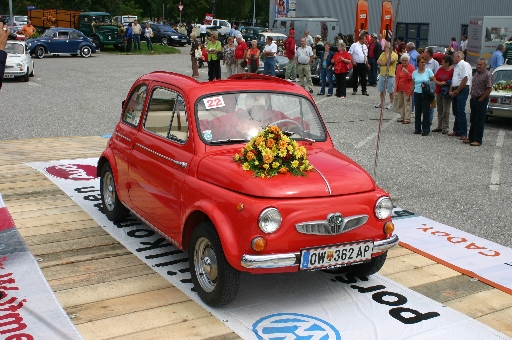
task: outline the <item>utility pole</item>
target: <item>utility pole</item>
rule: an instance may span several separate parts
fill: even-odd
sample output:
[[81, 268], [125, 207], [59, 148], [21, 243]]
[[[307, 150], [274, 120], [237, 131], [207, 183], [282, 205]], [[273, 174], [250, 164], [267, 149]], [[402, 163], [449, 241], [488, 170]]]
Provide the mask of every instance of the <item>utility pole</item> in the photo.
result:
[[253, 0], [253, 21], [252, 19], [253, 23], [253, 27], [256, 26], [255, 21], [255, 1], [257, 0]]
[[12, 26], [14, 22], [14, 19], [12, 5], [12, 0], [9, 0], [9, 8], [10, 12], [9, 25], [11, 25]]

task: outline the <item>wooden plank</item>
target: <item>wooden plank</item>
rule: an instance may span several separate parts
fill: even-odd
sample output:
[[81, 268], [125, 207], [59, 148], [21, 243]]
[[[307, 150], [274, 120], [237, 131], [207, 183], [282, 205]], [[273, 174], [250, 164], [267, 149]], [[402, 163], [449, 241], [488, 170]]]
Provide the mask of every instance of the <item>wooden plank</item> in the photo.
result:
[[31, 236], [41, 235], [62, 232], [85, 229], [90, 228], [97, 228], [98, 224], [92, 219], [80, 221], [73, 221], [58, 223], [54, 223], [44, 224], [33, 226], [17, 226], [18, 228], [23, 230], [22, 234], [25, 239]]
[[459, 275], [461, 274], [440, 264], [434, 264], [428, 266], [407, 270], [400, 272], [386, 275], [386, 277], [394, 281], [407, 287], [412, 287], [440, 280]]
[[173, 287], [168, 281], [157, 273], [153, 272], [152, 274], [144, 275], [125, 279], [70, 289], [56, 292], [55, 293], [59, 301], [64, 308], [116, 298], [166, 288]]
[[60, 242], [94, 237], [99, 236], [111, 235], [101, 227], [97, 226], [95, 227], [68, 231], [64, 232], [60, 232], [48, 233], [39, 235], [31, 236], [26, 236], [24, 237], [26, 244], [30, 246]]
[[[89, 334], [90, 339], [109, 339], [121, 336], [124, 340], [129, 334], [148, 330], [172, 324], [179, 324], [181, 339], [189, 339], [188, 335], [180, 330], [184, 323], [191, 320], [211, 316], [210, 313], [193, 301], [185, 301], [183, 302], [147, 310], [131, 313], [127, 315], [110, 318], [77, 325], [77, 329], [84, 334]], [[212, 324], [220, 321], [211, 319]], [[140, 337], [135, 338], [140, 339]]]
[[436, 264], [437, 263], [419, 254], [412, 253], [405, 255], [389, 258], [388, 257], [383, 267], [379, 272], [382, 275], [388, 275], [414, 269], [416, 269]]
[[92, 220], [89, 214], [83, 211], [79, 212], [69, 213], [51, 216], [41, 216], [37, 218], [33, 218], [25, 219], [14, 218], [16, 225], [20, 231], [26, 227], [35, 227], [40, 225], [44, 225], [62, 223], [62, 221], [67, 221], [68, 223], [72, 223], [76, 221], [87, 221]]
[[127, 340], [153, 339], [172, 340], [179, 340], [183, 339], [192, 340], [202, 339], [213, 340], [232, 340], [243, 339], [231, 330], [220, 321], [213, 316], [209, 316], [203, 318], [190, 320], [185, 322], [181, 322], [147, 330], [129, 334], [123, 334], [122, 336], [110, 338], [110, 339]]
[[63, 252], [75, 251], [80, 249], [97, 247], [100, 246], [113, 245], [118, 243], [118, 241], [108, 234], [104, 235], [85, 238], [76, 240], [56, 242], [48, 244], [33, 245], [29, 245], [29, 248], [32, 253], [35, 256], [43, 257], [45, 255], [54, 253]]
[[145, 292], [138, 293], [111, 299], [107, 299], [97, 302], [72, 306], [65, 309], [67, 314], [73, 316], [72, 320], [75, 325], [82, 324], [90, 322], [129, 314], [130, 313], [164, 306], [190, 300], [187, 296], [177, 288], [171, 286], [166, 288]]
[[400, 256], [411, 254], [415, 254], [410, 250], [401, 246], [397, 246], [388, 250], [387, 259]]
[[83, 212], [82, 208], [75, 204], [70, 205], [59, 207], [47, 208], [38, 210], [20, 211], [11, 213], [11, 216], [16, 217], [16, 219], [38, 218], [44, 216], [53, 216], [70, 213]]
[[[473, 318], [479, 318], [485, 315], [497, 312], [512, 307], [512, 296], [499, 290], [492, 288], [492, 289], [480, 292], [474, 294], [449, 301], [444, 304], [456, 310]], [[505, 322], [506, 318], [501, 321]], [[512, 318], [509, 318], [509, 323]]]
[[477, 318], [477, 320], [498, 331], [512, 338], [512, 307], [500, 311]]

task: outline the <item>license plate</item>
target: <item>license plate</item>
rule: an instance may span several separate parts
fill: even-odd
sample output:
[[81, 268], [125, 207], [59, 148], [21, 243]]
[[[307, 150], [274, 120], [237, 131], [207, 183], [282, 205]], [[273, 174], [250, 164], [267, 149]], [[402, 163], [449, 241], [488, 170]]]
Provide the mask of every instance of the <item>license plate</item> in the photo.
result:
[[187, 42], [187, 40], [185, 39], [180, 40], [183, 42]]
[[302, 249], [301, 252], [301, 261], [300, 270], [312, 270], [331, 267], [341, 266], [364, 261], [370, 260], [373, 249], [373, 243], [371, 240], [361, 242], [340, 244], [323, 247]]
[[14, 78], [14, 75], [10, 74], [4, 74], [4, 78]]
[[511, 104], [511, 98], [500, 98], [500, 103], [503, 104]]

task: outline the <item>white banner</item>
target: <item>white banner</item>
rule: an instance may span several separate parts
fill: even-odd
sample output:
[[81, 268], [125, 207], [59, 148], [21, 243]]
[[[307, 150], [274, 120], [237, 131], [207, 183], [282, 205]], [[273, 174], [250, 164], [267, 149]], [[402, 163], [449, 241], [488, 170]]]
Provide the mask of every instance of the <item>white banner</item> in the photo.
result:
[[504, 335], [470, 318], [379, 275], [375, 275], [370, 278], [357, 278], [318, 272], [254, 275], [243, 273], [238, 297], [229, 305], [215, 310], [203, 303], [194, 291], [188, 267], [188, 255], [178, 250], [134, 217], [120, 223], [111, 223], [102, 212], [98, 179], [92, 177], [90, 168], [96, 164], [97, 159], [79, 159], [43, 163], [31, 163], [27, 165], [42, 172], [84, 209], [94, 220], [138, 257], [182, 291], [209, 311], [244, 339], [359, 339], [475, 339], [508, 339]]
[[13, 222], [0, 194], [0, 339], [7, 339], [11, 340], [20, 339], [30, 340], [37, 339], [83, 339], [80, 335], [56, 299], [50, 287], [44, 277], [35, 259], [29, 251]]
[[434, 221], [396, 207], [393, 211], [393, 221], [395, 225], [395, 229], [400, 238], [400, 244], [406, 247], [462, 273], [476, 278], [496, 288], [506, 292], [512, 295], [512, 249], [495, 243], [443, 224]]

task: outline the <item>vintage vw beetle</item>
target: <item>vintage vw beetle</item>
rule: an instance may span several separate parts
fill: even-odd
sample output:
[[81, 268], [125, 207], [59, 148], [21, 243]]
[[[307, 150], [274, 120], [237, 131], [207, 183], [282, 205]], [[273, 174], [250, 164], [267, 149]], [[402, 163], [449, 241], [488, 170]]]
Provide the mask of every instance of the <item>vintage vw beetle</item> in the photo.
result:
[[[387, 192], [378, 187], [368, 173], [352, 160], [335, 149], [316, 106], [310, 95], [298, 85], [273, 77], [251, 74], [239, 74], [222, 81], [201, 82], [183, 75], [164, 72], [154, 72], [138, 78], [124, 102], [120, 120], [98, 162], [101, 196], [106, 216], [113, 221], [124, 220], [130, 211], [182, 250], [188, 250], [191, 275], [198, 295], [206, 303], [212, 306], [223, 306], [235, 299], [239, 286], [239, 276], [242, 271], [254, 274], [326, 269], [351, 272], [357, 275], [372, 275], [381, 268], [386, 258], [387, 250], [398, 243], [391, 217], [392, 203]], [[261, 129], [278, 126], [292, 143], [307, 151], [307, 158], [312, 168], [301, 176], [293, 176], [289, 171], [269, 178], [256, 177], [234, 158]]]

